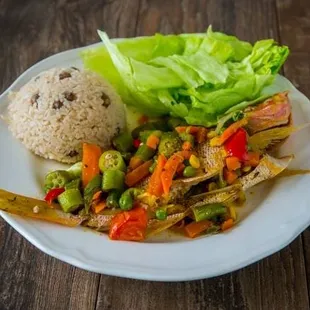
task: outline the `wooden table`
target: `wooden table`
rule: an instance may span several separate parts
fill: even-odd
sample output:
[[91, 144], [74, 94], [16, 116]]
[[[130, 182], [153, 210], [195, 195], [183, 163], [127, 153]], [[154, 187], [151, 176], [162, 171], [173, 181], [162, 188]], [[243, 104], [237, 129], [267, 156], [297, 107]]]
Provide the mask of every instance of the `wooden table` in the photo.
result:
[[[253, 41], [264, 38], [273, 37], [281, 43], [289, 45], [291, 54], [284, 67], [283, 73], [310, 98], [310, 4], [309, 0], [170, 0], [67, 0], [0, 0], [0, 91], [4, 90], [28, 67], [52, 54], [72, 48], [86, 45], [99, 41], [96, 29], [104, 29], [112, 37], [130, 37], [142, 35], [151, 35], [157, 32], [167, 33], [202, 32], [212, 23], [214, 29], [237, 35], [242, 39]], [[309, 309], [310, 261], [310, 230], [306, 231], [291, 244], [279, 252], [261, 261], [243, 269], [220, 277], [198, 281], [178, 283], [163, 283], [132, 280], [90, 273], [71, 266], [42, 253], [28, 242], [1, 219], [0, 224], [0, 310], [15, 309], [56, 309], [194, 309]]]

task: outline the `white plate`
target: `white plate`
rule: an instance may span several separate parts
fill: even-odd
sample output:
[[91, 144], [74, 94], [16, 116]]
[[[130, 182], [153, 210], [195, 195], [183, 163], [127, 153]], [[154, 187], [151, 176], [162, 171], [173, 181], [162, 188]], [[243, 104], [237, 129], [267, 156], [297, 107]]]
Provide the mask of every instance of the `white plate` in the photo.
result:
[[[28, 240], [42, 251], [63, 261], [87, 270], [110, 275], [147, 280], [174, 281], [200, 279], [220, 275], [241, 268], [273, 253], [287, 245], [310, 224], [310, 195], [309, 191], [310, 175], [303, 175], [286, 178], [279, 178], [256, 187], [250, 195], [247, 206], [241, 210], [241, 222], [229, 232], [209, 237], [204, 237], [193, 240], [183, 239], [177, 236], [164, 236], [142, 243], [110, 241], [106, 236], [80, 228], [69, 228], [10, 215], [4, 212], [0, 213], [6, 221]], [[41, 159], [33, 155], [14, 139], [8, 130], [5, 123], [0, 120], [0, 188], [30, 196], [42, 198], [43, 193], [40, 185], [45, 172], [60, 165], [54, 162]], [[40, 72], [55, 66], [82, 66], [78, 54], [83, 48], [68, 51], [58, 54], [44, 60], [27, 70], [0, 98], [0, 114], [5, 112], [8, 101], [7, 96], [9, 90], [17, 90], [31, 78]], [[291, 168], [306, 168], [310, 153], [309, 130], [305, 129], [289, 139], [282, 149], [283, 154], [295, 153], [296, 157]], [[309, 100], [297, 90], [284, 77], [278, 77], [277, 84], [290, 90], [295, 123], [304, 123], [310, 120], [310, 107]]]

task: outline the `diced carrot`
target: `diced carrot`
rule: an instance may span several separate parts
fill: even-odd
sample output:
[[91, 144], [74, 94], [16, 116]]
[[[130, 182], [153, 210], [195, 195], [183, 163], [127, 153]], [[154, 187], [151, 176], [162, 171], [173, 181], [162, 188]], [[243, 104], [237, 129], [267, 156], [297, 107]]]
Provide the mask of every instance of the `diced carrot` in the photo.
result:
[[183, 142], [182, 146], [182, 150], [187, 151], [188, 151], [192, 150], [192, 146], [191, 142], [187, 141]]
[[248, 122], [249, 121], [245, 118], [242, 119], [232, 124], [226, 129], [225, 129], [223, 133], [218, 137], [213, 138], [210, 143], [212, 147], [213, 146], [219, 146], [225, 143], [233, 134], [237, 132], [238, 129], [245, 126]]
[[149, 147], [153, 149], [157, 149], [158, 146], [160, 142], [160, 139], [155, 135], [152, 134], [147, 138], [146, 145]]
[[205, 142], [207, 139], [207, 129], [204, 127], [199, 127], [199, 129], [196, 135], [196, 139], [197, 143], [200, 143], [198, 144]]
[[163, 188], [164, 194], [168, 194], [169, 193], [173, 178], [176, 172], [179, 165], [184, 161], [184, 157], [177, 153], [176, 153], [170, 157], [167, 161], [164, 167], [161, 175], [161, 179]]
[[179, 126], [174, 129], [179, 133], [183, 133], [186, 132], [187, 126]]
[[229, 171], [228, 169], [224, 169], [224, 178], [229, 185], [231, 185], [236, 179], [237, 181], [238, 176], [236, 172], [234, 171]]
[[178, 155], [184, 158], [185, 159], [189, 160], [191, 156], [193, 153], [192, 151], [188, 151], [184, 150], [182, 151], [176, 152], [175, 155]]
[[229, 171], [233, 171], [238, 169], [241, 168], [241, 164], [239, 159], [236, 157], [232, 156], [230, 157], [226, 157], [226, 164], [227, 168]]
[[85, 188], [88, 183], [93, 179], [93, 177], [100, 173], [99, 166], [99, 159], [101, 155], [101, 148], [98, 146], [94, 144], [83, 143], [83, 152], [82, 165], [83, 163], [82, 170], [82, 179], [83, 187]]
[[94, 213], [98, 214], [99, 213], [103, 210], [104, 210], [106, 206], [106, 202], [104, 201], [102, 201], [92, 207], [94, 212]]
[[208, 220], [203, 220], [199, 222], [192, 222], [189, 224], [184, 227], [186, 234], [191, 238], [193, 238], [209, 228], [212, 224], [212, 222]]
[[143, 115], [138, 119], [138, 123], [141, 125], [147, 123], [149, 119], [149, 117], [145, 115]]
[[231, 218], [225, 221], [221, 224], [221, 230], [224, 231], [230, 229], [234, 224], [233, 218], [232, 220]]
[[185, 132], [191, 134], [195, 134], [199, 132], [200, 128], [201, 128], [203, 127], [193, 126], [179, 126], [174, 129], [179, 133], [183, 133]]
[[131, 187], [136, 184], [148, 175], [150, 174], [149, 169], [152, 164], [153, 164], [153, 160], [149, 160], [130, 172], [126, 174], [125, 178], [125, 182], [128, 187]]
[[248, 166], [255, 167], [259, 164], [260, 160], [260, 154], [256, 152], [250, 152], [246, 154], [245, 166]]
[[164, 155], [160, 154], [158, 157], [157, 162], [157, 164], [151, 177], [149, 182], [147, 192], [152, 195], [159, 197], [163, 194], [163, 189], [162, 185], [161, 178], [162, 171], [167, 161]]
[[134, 170], [135, 169], [141, 165], [143, 164], [143, 160], [140, 158], [136, 156], [132, 156], [134, 157], [131, 157], [129, 164], [129, 166], [128, 166], [130, 170]]

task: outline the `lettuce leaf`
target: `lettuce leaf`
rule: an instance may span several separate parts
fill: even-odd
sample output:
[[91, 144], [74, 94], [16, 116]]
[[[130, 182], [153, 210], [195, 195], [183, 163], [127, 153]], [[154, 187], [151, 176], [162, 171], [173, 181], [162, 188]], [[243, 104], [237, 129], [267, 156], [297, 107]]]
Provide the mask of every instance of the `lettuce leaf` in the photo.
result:
[[152, 116], [171, 115], [183, 118], [190, 124], [212, 126], [216, 124], [217, 120], [231, 111], [236, 111], [242, 107], [254, 104], [265, 94], [264, 90], [273, 83], [275, 77], [289, 54], [289, 49], [285, 46], [280, 46], [272, 39], [259, 41], [252, 45], [233, 36], [215, 32], [209, 27], [206, 33], [173, 35], [164, 35], [158, 34], [148, 37], [126, 39], [112, 43], [105, 32], [97, 31], [104, 45], [88, 49], [81, 54], [85, 67], [100, 74], [112, 84], [120, 95], [125, 103], [134, 107], [143, 113]]

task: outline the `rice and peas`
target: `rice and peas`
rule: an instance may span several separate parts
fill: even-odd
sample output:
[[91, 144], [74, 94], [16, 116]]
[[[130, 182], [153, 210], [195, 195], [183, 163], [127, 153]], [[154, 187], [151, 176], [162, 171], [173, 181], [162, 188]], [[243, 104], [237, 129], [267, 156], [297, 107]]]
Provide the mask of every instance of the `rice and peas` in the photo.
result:
[[17, 138], [30, 150], [42, 157], [59, 161], [65, 163], [74, 163], [81, 159], [83, 142], [94, 143], [104, 148], [108, 148], [113, 137], [123, 130], [126, 124], [125, 115], [125, 110], [121, 99], [110, 84], [94, 72], [72, 68], [54, 68], [44, 72], [33, 78], [17, 92], [11, 93], [8, 115], [9, 128], [13, 134]]

